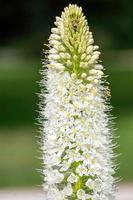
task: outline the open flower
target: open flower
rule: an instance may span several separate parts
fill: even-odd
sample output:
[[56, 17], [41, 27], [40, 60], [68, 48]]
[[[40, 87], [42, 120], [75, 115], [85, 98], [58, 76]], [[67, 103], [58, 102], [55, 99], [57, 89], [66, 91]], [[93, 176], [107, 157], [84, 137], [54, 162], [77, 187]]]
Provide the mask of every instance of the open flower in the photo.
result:
[[71, 196], [73, 192], [73, 189], [71, 184], [69, 182], [67, 185], [63, 190], [63, 194], [66, 196]]
[[62, 182], [63, 178], [64, 180], [64, 175], [63, 174], [58, 172], [58, 170], [53, 170], [51, 171], [47, 171], [46, 174], [47, 172], [45, 179], [48, 183], [49, 184], [53, 184]]
[[68, 182], [73, 183], [78, 181], [78, 176], [73, 173], [71, 173], [67, 180]]
[[103, 185], [101, 180], [97, 179], [93, 180], [92, 179], [88, 179], [86, 183], [86, 187], [87, 186], [91, 189], [96, 191], [94, 192], [100, 192], [102, 188], [102, 184]]
[[79, 176], [88, 175], [88, 171], [86, 167], [83, 165], [79, 165], [76, 169], [76, 173], [80, 174], [79, 175]]
[[78, 199], [84, 200], [89, 199], [93, 196], [90, 195], [85, 193], [86, 192], [82, 189], [80, 189], [77, 191], [77, 195]]

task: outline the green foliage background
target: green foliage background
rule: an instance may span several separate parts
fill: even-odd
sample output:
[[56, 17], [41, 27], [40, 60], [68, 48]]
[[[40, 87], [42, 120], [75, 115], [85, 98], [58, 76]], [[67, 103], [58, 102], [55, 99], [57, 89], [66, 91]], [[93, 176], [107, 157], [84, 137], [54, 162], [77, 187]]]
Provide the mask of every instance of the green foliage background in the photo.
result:
[[42, 180], [37, 169], [41, 169], [41, 160], [37, 158], [40, 157], [39, 146], [37, 142], [38, 133], [36, 123], [36, 119], [38, 116], [38, 104], [39, 100], [37, 94], [39, 90], [38, 82], [41, 78], [39, 72], [41, 68], [41, 59], [45, 57], [42, 55], [43, 43], [47, 43], [47, 39], [54, 20], [55, 16], [60, 14], [64, 7], [70, 3], [76, 3], [82, 6], [87, 17], [95, 39], [95, 43], [100, 45], [103, 63], [106, 68], [107, 79], [110, 83], [112, 94], [111, 103], [114, 107], [112, 113], [116, 117], [115, 122], [115, 136], [121, 136], [116, 139], [119, 146], [115, 151], [120, 155], [117, 162], [121, 168], [117, 170], [116, 176], [122, 177], [122, 181], [133, 181], [133, 172], [132, 174], [133, 164], [132, 154], [133, 148], [133, 61], [133, 14], [132, 9], [133, 5], [133, 1], [129, 0], [84, 0], [80, 1], [54, 0], [47, 1], [41, 0], [19, 1], [19, 5], [15, 0], [11, 4], [4, 1], [1, 7], [2, 11], [1, 13], [3, 21], [1, 35], [0, 39], [1, 43], [0, 48], [0, 187], [13, 186], [33, 186], [40, 185]]

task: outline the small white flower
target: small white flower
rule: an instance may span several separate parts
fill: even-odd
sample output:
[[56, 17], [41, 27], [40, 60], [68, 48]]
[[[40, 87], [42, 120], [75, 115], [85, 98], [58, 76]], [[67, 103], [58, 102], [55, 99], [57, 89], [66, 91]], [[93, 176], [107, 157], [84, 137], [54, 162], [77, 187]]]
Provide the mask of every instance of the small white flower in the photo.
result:
[[88, 179], [86, 183], [86, 186], [90, 188], [90, 189], [94, 189], [95, 187], [94, 181], [92, 179]]
[[63, 161], [60, 165], [61, 165], [60, 171], [67, 171], [69, 169], [70, 165], [71, 164], [67, 161]]
[[68, 158], [68, 163], [73, 163], [74, 161], [78, 162], [78, 161], [82, 160], [82, 158], [81, 154], [76, 152], [76, 150], [70, 149], [66, 152], [68, 153], [63, 157], [66, 159]]
[[102, 187], [103, 184], [101, 180], [97, 179], [94, 181], [95, 186], [95, 190], [99, 192], [101, 191]]
[[85, 200], [89, 198], [91, 196], [87, 194], [86, 194], [84, 190], [83, 189], [79, 189], [77, 192], [77, 195], [78, 199]]
[[71, 173], [67, 180], [68, 182], [73, 183], [78, 181], [78, 176], [73, 173]]
[[49, 166], [51, 166], [58, 165], [61, 161], [60, 155], [59, 157], [56, 153], [52, 153], [54, 154], [48, 156], [48, 154], [45, 158], [45, 164]]
[[86, 172], [88, 172], [87, 168], [83, 165], [79, 165], [76, 169], [76, 173], [80, 174], [79, 175], [79, 176], [88, 175], [88, 173]]
[[90, 83], [86, 85], [86, 88], [89, 90], [93, 88], [93, 84]]
[[47, 171], [46, 174], [47, 172], [45, 179], [49, 184], [53, 184], [62, 182], [63, 178], [64, 180], [64, 175], [63, 174], [58, 172], [58, 170], [55, 170], [51, 171]]
[[71, 196], [73, 192], [73, 189], [71, 184], [69, 182], [67, 185], [63, 190], [63, 194], [66, 196]]
[[87, 183], [86, 181], [86, 186], [95, 191], [96, 192], [102, 191], [101, 190], [102, 186], [102, 184], [101, 180], [97, 179], [93, 180], [92, 179], [88, 179]]
[[87, 152], [83, 152], [83, 163], [86, 167], [88, 165], [89, 167], [92, 163], [92, 160], [89, 153]]

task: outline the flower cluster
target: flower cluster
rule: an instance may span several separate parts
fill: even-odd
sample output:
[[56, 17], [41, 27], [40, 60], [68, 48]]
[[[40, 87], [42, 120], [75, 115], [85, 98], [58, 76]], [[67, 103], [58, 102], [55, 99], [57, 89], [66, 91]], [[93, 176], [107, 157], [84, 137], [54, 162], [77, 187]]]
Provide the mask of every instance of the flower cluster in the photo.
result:
[[100, 53], [98, 50], [99, 47], [94, 45], [93, 37], [86, 20], [82, 12], [82, 8], [75, 5], [69, 5], [62, 13], [61, 17], [56, 17], [55, 28], [52, 28], [52, 33], [49, 39], [49, 45], [48, 62], [45, 77], [42, 83], [47, 89], [45, 96], [45, 109], [43, 106], [41, 114], [47, 119], [42, 123], [44, 133], [42, 149], [43, 151], [44, 168], [43, 172], [44, 176], [44, 189], [47, 193], [46, 200], [114, 200], [114, 179], [112, 176], [114, 172], [112, 160], [113, 154], [112, 150], [111, 131], [109, 125], [108, 110], [108, 106], [106, 102], [106, 96], [108, 92], [106, 88], [103, 84], [103, 66], [99, 62], [99, 57]]

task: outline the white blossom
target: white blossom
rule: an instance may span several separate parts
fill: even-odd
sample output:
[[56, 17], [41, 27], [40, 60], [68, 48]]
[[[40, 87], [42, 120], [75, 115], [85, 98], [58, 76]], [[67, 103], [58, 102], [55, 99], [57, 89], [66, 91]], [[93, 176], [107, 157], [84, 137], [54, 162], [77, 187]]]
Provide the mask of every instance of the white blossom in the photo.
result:
[[88, 173], [87, 168], [83, 165], [79, 165], [76, 169], [76, 173], [80, 174], [79, 175], [79, 176], [88, 175]]
[[67, 171], [71, 165], [68, 161], [64, 161], [59, 165], [61, 166], [60, 171]]
[[45, 180], [49, 183], [47, 184], [50, 184], [58, 183], [62, 182], [63, 178], [64, 180], [64, 175], [63, 174], [58, 172], [58, 170], [52, 170], [48, 171], [47, 169], [46, 174]]
[[67, 185], [63, 190], [63, 194], [66, 196], [71, 196], [73, 192], [72, 186], [69, 182]]
[[73, 173], [71, 173], [67, 180], [68, 182], [73, 183], [78, 181], [78, 176]]
[[92, 198], [91, 197], [91, 195], [86, 194], [84, 190], [83, 189], [79, 189], [77, 192], [77, 195], [78, 199], [84, 200]]
[[98, 46], [94, 45], [94, 40], [86, 19], [82, 12], [82, 8], [71, 4], [62, 13], [61, 17], [56, 17], [55, 27], [51, 29], [52, 33], [49, 38], [49, 48], [48, 55], [46, 55], [46, 63], [42, 71], [43, 80], [41, 82], [42, 89], [41, 98], [42, 103], [41, 108], [42, 142], [41, 148], [42, 152], [44, 181], [43, 186], [46, 193], [46, 200], [66, 200], [71, 199], [80, 200], [114, 200], [114, 180], [113, 176], [114, 172], [112, 158], [113, 158], [112, 143], [112, 130], [110, 127], [110, 120], [108, 114], [109, 107], [106, 101], [109, 93], [107, 86], [104, 86], [104, 69], [99, 60], [100, 52]]
[[92, 180], [93, 179], [88, 179], [86, 183], [86, 187], [87, 186], [91, 189], [95, 190], [95, 192], [97, 192], [101, 191], [102, 185], [102, 181], [98, 179]]

